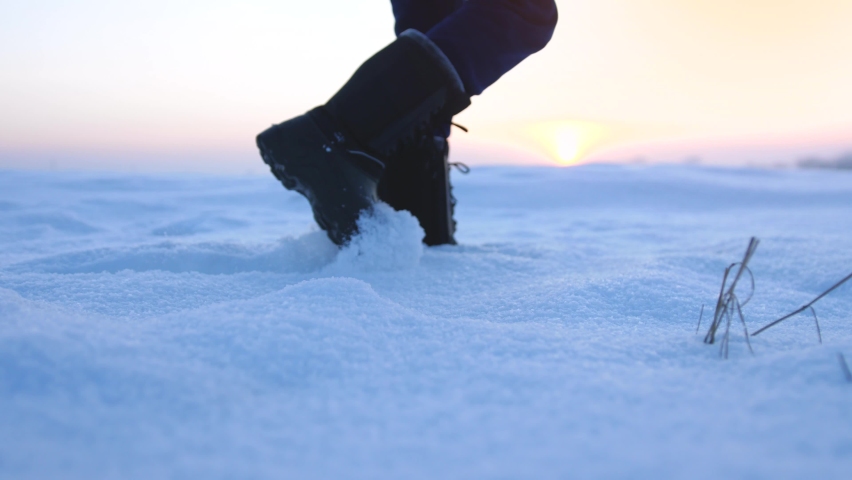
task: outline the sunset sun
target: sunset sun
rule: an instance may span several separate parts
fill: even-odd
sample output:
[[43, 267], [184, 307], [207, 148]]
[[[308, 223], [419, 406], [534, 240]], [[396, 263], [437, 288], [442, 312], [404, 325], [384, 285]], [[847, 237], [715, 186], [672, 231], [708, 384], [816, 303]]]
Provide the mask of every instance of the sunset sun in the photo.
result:
[[589, 154], [603, 143], [609, 135], [608, 131], [602, 124], [586, 121], [568, 120], [539, 123], [528, 128], [527, 132], [533, 141], [547, 152], [548, 156], [554, 160], [557, 164], [566, 166], [581, 163]]
[[568, 128], [564, 128], [557, 131], [555, 140], [556, 144], [556, 152], [559, 161], [568, 164], [572, 164], [576, 162], [580, 154], [580, 143], [579, 132], [576, 130]]

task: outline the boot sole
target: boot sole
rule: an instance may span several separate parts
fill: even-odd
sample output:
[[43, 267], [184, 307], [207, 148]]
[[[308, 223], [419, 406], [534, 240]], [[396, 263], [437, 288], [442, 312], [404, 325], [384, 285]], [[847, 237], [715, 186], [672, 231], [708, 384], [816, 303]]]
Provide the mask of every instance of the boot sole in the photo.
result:
[[[256, 142], [264, 162], [285, 188], [300, 193], [309, 201], [316, 221], [321, 228], [326, 231], [333, 242], [343, 246], [357, 231], [357, 219], [361, 212], [376, 203], [375, 186], [377, 182], [359, 170], [348, 160], [346, 151], [328, 146], [327, 138], [309, 117], [301, 116], [268, 129], [257, 136]], [[316, 190], [317, 185], [321, 187], [321, 191]]]

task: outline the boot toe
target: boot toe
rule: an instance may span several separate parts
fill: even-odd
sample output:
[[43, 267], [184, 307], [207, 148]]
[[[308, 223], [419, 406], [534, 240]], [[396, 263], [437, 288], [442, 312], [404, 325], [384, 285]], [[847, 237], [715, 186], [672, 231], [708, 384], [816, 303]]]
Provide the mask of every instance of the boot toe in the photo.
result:
[[269, 166], [273, 174], [287, 189], [299, 192], [310, 202], [316, 222], [327, 232], [330, 239], [338, 245], [345, 245], [357, 232], [357, 221], [362, 211], [371, 209], [378, 200], [376, 195], [377, 177], [359, 167], [358, 154], [332, 141], [330, 136], [325, 134], [308, 115], [303, 115], [265, 130], [257, 138], [257, 144], [264, 162]]

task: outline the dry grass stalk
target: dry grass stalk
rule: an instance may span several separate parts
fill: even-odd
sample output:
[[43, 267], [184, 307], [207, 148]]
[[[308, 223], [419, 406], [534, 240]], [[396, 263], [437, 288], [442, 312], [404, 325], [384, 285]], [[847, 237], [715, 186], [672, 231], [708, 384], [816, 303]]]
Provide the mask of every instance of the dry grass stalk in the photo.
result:
[[702, 305], [698, 322], [695, 333], [698, 334], [703, 318], [703, 314], [705, 309], [705, 305], [703, 303]]
[[[730, 330], [734, 320], [734, 314], [738, 317], [742, 325], [749, 350], [753, 355], [753, 350], [750, 344], [749, 335], [742, 311], [742, 307], [750, 301], [754, 292], [754, 277], [748, 265], [757, 248], [760, 241], [752, 236], [742, 261], [728, 266], [724, 273], [713, 319], [708, 331], [703, 341], [708, 344], [714, 344], [720, 327], [724, 324], [725, 328], [720, 343], [720, 356], [728, 358]], [[743, 302], [736, 296], [736, 289], [740, 281], [747, 274], [750, 281], [750, 291], [748, 296]], [[736, 269], [736, 273], [731, 278], [731, 273]]]
[[851, 279], [852, 279], [852, 273], [832, 286], [807, 304], [792, 312], [776, 320], [754, 332], [751, 336], [755, 336], [768, 329], [788, 319], [808, 310], [811, 310], [814, 317], [816, 327], [820, 343], [822, 343], [821, 333], [816, 313], [813, 307], [814, 304]]
[[847, 381], [848, 382], [852, 383], [852, 374], [846, 361], [842, 353], [838, 353], [838, 360], [840, 364], [842, 370]]

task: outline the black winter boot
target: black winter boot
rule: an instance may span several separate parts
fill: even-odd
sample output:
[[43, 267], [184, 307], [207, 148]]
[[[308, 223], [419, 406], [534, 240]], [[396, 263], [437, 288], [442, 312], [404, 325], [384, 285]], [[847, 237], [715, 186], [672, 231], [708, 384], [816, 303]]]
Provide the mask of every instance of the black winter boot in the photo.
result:
[[427, 134], [401, 147], [394, 155], [396, 159], [387, 166], [378, 187], [378, 197], [397, 210], [406, 210], [416, 217], [425, 232], [424, 243], [428, 245], [457, 244], [454, 237], [456, 224], [453, 217], [455, 203], [450, 182], [450, 167], [448, 163], [449, 146], [446, 137], [439, 135]]
[[316, 220], [334, 243], [344, 246], [357, 231], [357, 221], [362, 211], [370, 209], [377, 201], [377, 185], [385, 168], [399, 158], [395, 154], [402, 146], [419, 138], [438, 118], [450, 118], [468, 106], [470, 101], [453, 66], [440, 50], [424, 35], [412, 29], [401, 34], [398, 39], [365, 62], [345, 85], [323, 106], [318, 107], [305, 114], [270, 128], [258, 135], [257, 143], [264, 161], [287, 189], [298, 191], [309, 200]]

